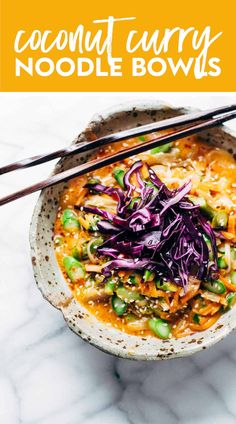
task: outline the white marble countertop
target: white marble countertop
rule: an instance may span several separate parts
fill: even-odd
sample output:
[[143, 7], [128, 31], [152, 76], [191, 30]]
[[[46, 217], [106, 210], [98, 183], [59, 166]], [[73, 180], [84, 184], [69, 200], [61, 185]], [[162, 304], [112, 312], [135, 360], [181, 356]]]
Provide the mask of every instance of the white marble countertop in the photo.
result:
[[[236, 424], [236, 335], [232, 334], [219, 344], [190, 358], [159, 362], [141, 363], [118, 359], [101, 352], [82, 341], [66, 327], [62, 315], [43, 299], [34, 282], [31, 266], [28, 237], [30, 217], [38, 194], [0, 208], [0, 385], [0, 424], [154, 424]], [[2, 164], [27, 156], [61, 147], [69, 143], [85, 126], [92, 114], [116, 103], [151, 95], [83, 94], [0, 94], [0, 163]], [[177, 105], [189, 105], [206, 108], [236, 101], [236, 95], [188, 94], [151, 94], [156, 98], [160, 98]], [[11, 192], [48, 174], [51, 165], [45, 165], [35, 169], [0, 177], [0, 195]], [[236, 129], [236, 122], [229, 124]]]

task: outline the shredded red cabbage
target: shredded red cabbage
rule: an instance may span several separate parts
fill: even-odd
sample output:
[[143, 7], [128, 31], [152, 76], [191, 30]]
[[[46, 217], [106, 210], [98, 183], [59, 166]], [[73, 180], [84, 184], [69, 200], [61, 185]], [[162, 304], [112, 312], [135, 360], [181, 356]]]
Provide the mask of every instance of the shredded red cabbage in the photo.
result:
[[[193, 205], [187, 196], [191, 189], [191, 181], [185, 184], [177, 190], [171, 191], [166, 186], [158, 177], [152, 168], [148, 168], [149, 172], [149, 181], [143, 180], [140, 171], [143, 165], [142, 161], [136, 161], [124, 176], [124, 191], [118, 188], [112, 188], [97, 184], [90, 184], [86, 186], [96, 192], [105, 193], [118, 201], [116, 214], [112, 214], [102, 209], [93, 207], [82, 207], [83, 211], [99, 215], [103, 218], [98, 224], [99, 231], [107, 235], [107, 239], [97, 250], [98, 254], [113, 258], [104, 269], [104, 275], [109, 276], [114, 269], [140, 270], [147, 269], [156, 273], [158, 278], [170, 280], [186, 290], [190, 276], [203, 280], [214, 279], [218, 272], [216, 242], [216, 236], [211, 226], [200, 211], [199, 206]], [[210, 241], [213, 260], [209, 258], [209, 249], [203, 235]], [[131, 184], [131, 178], [134, 173], [138, 183], [138, 187]]]

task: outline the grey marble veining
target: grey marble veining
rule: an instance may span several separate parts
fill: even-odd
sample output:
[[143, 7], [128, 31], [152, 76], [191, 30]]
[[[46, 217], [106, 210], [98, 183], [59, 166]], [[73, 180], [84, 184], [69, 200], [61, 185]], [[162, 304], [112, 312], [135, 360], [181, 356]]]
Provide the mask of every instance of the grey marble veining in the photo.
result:
[[[0, 208], [0, 388], [0, 424], [178, 424], [236, 424], [236, 335], [232, 334], [219, 344], [190, 358], [161, 362], [144, 363], [118, 359], [101, 352], [82, 341], [67, 328], [60, 313], [44, 300], [35, 285], [31, 267], [28, 238], [29, 223], [37, 194]], [[113, 104], [146, 95], [132, 95], [38, 94], [0, 94], [0, 164], [31, 155], [61, 147], [69, 143], [86, 124], [92, 114]], [[217, 95], [152, 94], [154, 96], [177, 105], [187, 105], [206, 108], [235, 101], [235, 96]], [[52, 166], [44, 165], [37, 168], [7, 175], [0, 177], [0, 194], [4, 195], [47, 175]], [[236, 122], [229, 125], [236, 130]]]

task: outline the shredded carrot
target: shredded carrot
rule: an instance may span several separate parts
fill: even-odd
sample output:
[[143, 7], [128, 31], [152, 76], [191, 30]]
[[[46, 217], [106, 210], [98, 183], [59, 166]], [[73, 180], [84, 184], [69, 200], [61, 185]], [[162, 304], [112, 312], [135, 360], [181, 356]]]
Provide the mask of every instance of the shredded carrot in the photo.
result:
[[233, 292], [236, 292], [236, 285], [229, 282], [227, 278], [226, 278], [221, 275], [220, 278], [221, 281], [223, 282], [227, 289]]
[[198, 324], [191, 322], [189, 324], [190, 329], [194, 330], [195, 331], [202, 331], [207, 329], [214, 325], [217, 320], [219, 319], [220, 315], [220, 313], [217, 313], [213, 316], [208, 316], [200, 318], [200, 324]]

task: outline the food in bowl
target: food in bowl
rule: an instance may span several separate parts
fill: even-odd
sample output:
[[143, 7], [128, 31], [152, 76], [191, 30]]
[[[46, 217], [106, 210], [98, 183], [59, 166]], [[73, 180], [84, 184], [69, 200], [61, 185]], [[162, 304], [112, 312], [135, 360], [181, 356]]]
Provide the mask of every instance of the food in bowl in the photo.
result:
[[[184, 337], [211, 327], [223, 313], [227, 312], [236, 302], [236, 161], [229, 153], [206, 143], [194, 136], [146, 152], [72, 180], [61, 196], [54, 232], [54, 242], [57, 259], [75, 298], [100, 320], [124, 332], [142, 336], [151, 335], [163, 339]], [[129, 145], [137, 144], [156, 135], [152, 134], [121, 142], [99, 149], [95, 157], [102, 157]]]

